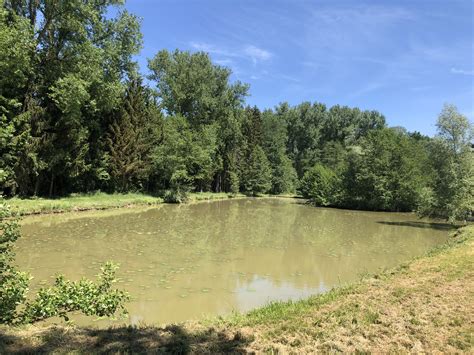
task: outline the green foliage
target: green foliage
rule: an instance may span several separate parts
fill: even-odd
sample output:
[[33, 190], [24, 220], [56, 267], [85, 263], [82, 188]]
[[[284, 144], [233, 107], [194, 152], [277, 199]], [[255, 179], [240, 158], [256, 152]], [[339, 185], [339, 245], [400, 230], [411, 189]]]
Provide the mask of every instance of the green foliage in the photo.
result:
[[438, 137], [445, 143], [452, 154], [462, 154], [470, 144], [474, 134], [474, 128], [465, 115], [460, 114], [455, 106], [451, 104], [445, 104], [438, 118], [436, 125], [438, 132]]
[[4, 6], [4, 1], [0, 0], [0, 73], [3, 73], [0, 77], [0, 116], [6, 114], [9, 118], [20, 114], [22, 104], [21, 97], [24, 93], [28, 84], [28, 79], [32, 74], [32, 58], [30, 54], [35, 46], [32, 29], [29, 22], [24, 18], [15, 14], [11, 14]]
[[316, 204], [389, 211], [410, 211], [418, 209], [422, 215], [438, 216], [453, 220], [470, 218], [473, 208], [472, 153], [467, 149], [472, 139], [472, 124], [452, 106], [446, 104], [438, 120], [438, 138], [432, 139], [396, 126], [388, 130], [382, 113], [337, 105], [330, 107], [318, 102], [304, 102], [295, 106], [284, 103], [262, 113], [257, 107], [244, 107], [249, 85], [231, 81], [231, 69], [213, 63], [208, 53], [160, 50], [148, 63], [148, 78], [155, 89], [145, 86], [133, 57], [140, 49], [142, 41], [139, 18], [124, 10], [122, 0], [88, 1], [28, 1], [0, 0], [0, 105], [0, 191], [9, 196], [53, 196], [101, 190], [112, 191], [142, 191], [162, 194], [167, 201], [184, 202], [190, 192], [215, 192], [259, 194], [268, 192], [274, 194], [294, 192], [297, 187]]
[[427, 178], [425, 170], [427, 163], [426, 151], [418, 142], [402, 132], [392, 129], [384, 129], [370, 132], [362, 144], [362, 153], [356, 162], [358, 166], [354, 184], [355, 188], [354, 195], [362, 207], [370, 209], [398, 211], [410, 211], [416, 208], [421, 189], [427, 185]]
[[268, 192], [271, 187], [271, 169], [268, 161], [262, 148], [257, 145], [250, 152], [245, 164], [245, 166], [242, 170], [241, 176], [242, 192], [252, 196], [257, 196], [260, 194]]
[[156, 184], [167, 189], [170, 188], [177, 191], [190, 191], [194, 186], [200, 191], [209, 189], [216, 167], [214, 159], [216, 148], [216, 142], [215, 125], [204, 126], [197, 130], [192, 130], [186, 119], [180, 116], [166, 118], [164, 123], [162, 141], [160, 145], [155, 148], [152, 157], [154, 166], [153, 170], [157, 180]]
[[267, 157], [261, 145], [263, 138], [263, 121], [261, 113], [256, 107], [252, 108], [248, 107], [245, 112], [245, 119], [242, 128], [244, 139], [243, 158], [241, 163], [240, 178], [241, 189], [243, 193], [254, 196], [268, 192], [272, 186], [271, 182], [272, 174], [271, 167]]
[[140, 78], [129, 82], [121, 109], [114, 120], [109, 126], [109, 131], [107, 139], [108, 157], [108, 165], [112, 181], [117, 190], [122, 191], [128, 191], [134, 188], [138, 188], [147, 178], [151, 164], [150, 157], [152, 146], [157, 140], [154, 136], [157, 132], [153, 131], [159, 126], [157, 119], [161, 120], [161, 116], [152, 109], [154, 103], [149, 93], [143, 86]]
[[[241, 106], [244, 98], [247, 93], [248, 87], [238, 82], [229, 84], [230, 70], [213, 64], [207, 54], [202, 52], [193, 54], [176, 50], [172, 53], [165, 51], [160, 51], [148, 64], [151, 72], [150, 78], [156, 82], [159, 97], [163, 108], [170, 115], [183, 117], [189, 125], [190, 134], [196, 137], [203, 136], [207, 143], [211, 139], [210, 134], [215, 142], [210, 145], [208, 151], [209, 155], [201, 154], [201, 160], [206, 160], [206, 167], [197, 174], [195, 190], [208, 190], [211, 183], [215, 192], [224, 191], [235, 191], [238, 183], [237, 178], [238, 156], [240, 152], [241, 134]], [[207, 163], [210, 158], [214, 164]], [[166, 187], [166, 183], [159, 185]], [[207, 151], [203, 149], [201, 153]]]
[[311, 202], [317, 206], [325, 206], [336, 205], [340, 182], [333, 170], [320, 164], [316, 164], [315, 166], [306, 172], [300, 182], [299, 191], [303, 197], [310, 199]]
[[136, 66], [131, 57], [141, 46], [138, 18], [122, 10], [116, 18], [106, 16], [110, 6], [121, 6], [122, 1], [112, 0], [96, 2], [60, 1], [16, 1], [6, 0], [2, 2], [0, 18], [0, 65], [4, 73], [12, 73], [0, 82], [1, 101], [8, 103], [7, 120], [12, 123], [20, 113], [26, 121], [17, 135], [30, 135], [22, 141], [26, 143], [21, 150], [21, 157], [8, 163], [15, 176], [15, 184], [8, 183], [9, 193], [14, 194], [16, 186], [24, 194], [60, 194], [76, 189], [83, 189], [95, 183], [91, 178], [97, 179], [103, 160], [103, 147], [97, 147], [97, 134], [104, 136], [104, 120], [120, 102], [123, 89], [123, 79], [136, 73]]
[[464, 221], [471, 217], [474, 210], [474, 156], [470, 146], [473, 129], [472, 124], [451, 105], [445, 105], [439, 116], [437, 124], [438, 137], [430, 143], [430, 164], [434, 175], [431, 183], [420, 202], [418, 211], [421, 215], [445, 218], [452, 222], [459, 220]]
[[76, 282], [67, 280], [61, 275], [57, 276], [55, 281], [54, 286], [40, 289], [34, 300], [25, 304], [25, 308], [20, 315], [20, 321], [23, 323], [32, 323], [56, 316], [62, 317], [67, 322], [69, 313], [78, 311], [88, 316], [110, 317], [115, 315], [117, 311], [126, 312], [123, 303], [130, 299], [128, 295], [123, 291], [111, 288], [116, 281], [115, 276], [117, 266], [111, 263], [106, 263], [101, 269], [97, 282], [85, 279]]
[[227, 68], [212, 64], [208, 54], [203, 52], [193, 53], [177, 50], [172, 53], [162, 49], [148, 64], [151, 71], [150, 79], [154, 80], [157, 84], [162, 104], [169, 115], [180, 115], [186, 118], [191, 125], [196, 126], [202, 124], [206, 125], [218, 121], [223, 114], [235, 100], [241, 101], [247, 92], [247, 86], [243, 85], [238, 82], [233, 85], [228, 84], [231, 71]]
[[0, 291], [0, 323], [11, 323], [17, 320], [17, 307], [25, 301], [28, 290], [29, 277], [26, 273], [20, 272], [12, 265], [14, 257], [13, 249], [15, 241], [20, 237], [18, 221], [13, 217], [9, 207], [5, 204], [3, 200], [0, 200]]
[[163, 196], [163, 200], [167, 203], [176, 203], [178, 204], [187, 202], [189, 198], [188, 195], [188, 191], [179, 186], [173, 189], [167, 190], [166, 190]]
[[267, 110], [263, 114], [263, 147], [270, 164], [272, 172], [270, 193], [274, 194], [289, 193], [294, 192], [297, 179], [296, 172], [291, 161], [286, 152], [287, 137], [288, 137], [286, 122], [272, 112]]
[[125, 312], [123, 304], [130, 299], [126, 292], [111, 288], [115, 282], [115, 273], [117, 266], [107, 262], [102, 269], [102, 273], [98, 277], [97, 283], [86, 279], [75, 282], [66, 280], [61, 274], [57, 276], [54, 286], [41, 289], [35, 297], [31, 300], [27, 297], [30, 277], [27, 273], [18, 271], [14, 264], [14, 255], [13, 250], [14, 244], [20, 236], [18, 221], [14, 217], [8, 205], [1, 199], [0, 207], [0, 324], [17, 324], [32, 323], [55, 316], [59, 316], [67, 320], [69, 312], [80, 311], [86, 315], [105, 316], [112, 316], [119, 311]]

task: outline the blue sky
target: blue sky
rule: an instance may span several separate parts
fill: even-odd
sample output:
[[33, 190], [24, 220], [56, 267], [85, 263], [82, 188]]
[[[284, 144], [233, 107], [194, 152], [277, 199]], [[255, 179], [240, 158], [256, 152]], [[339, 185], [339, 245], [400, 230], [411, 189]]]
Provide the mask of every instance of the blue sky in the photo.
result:
[[295, 105], [305, 101], [318, 101], [330, 105], [338, 104], [378, 110], [386, 116], [389, 125], [398, 125], [430, 135], [434, 134], [436, 118], [445, 102], [454, 103], [472, 122], [474, 115], [474, 67], [473, 63], [474, 19], [472, 0], [354, 1], [252, 0], [128, 0], [126, 8], [142, 18], [142, 31], [144, 35], [144, 47], [138, 59], [142, 72], [146, 73], [146, 59], [154, 56], [160, 49], [199, 51], [209, 52], [214, 62], [232, 68], [232, 79], [250, 83], [250, 96], [246, 102], [261, 108], [272, 108], [283, 100]]

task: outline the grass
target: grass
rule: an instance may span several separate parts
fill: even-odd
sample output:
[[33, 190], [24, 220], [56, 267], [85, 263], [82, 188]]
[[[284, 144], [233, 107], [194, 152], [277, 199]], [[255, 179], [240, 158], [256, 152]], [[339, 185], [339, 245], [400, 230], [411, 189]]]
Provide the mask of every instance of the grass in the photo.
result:
[[[49, 199], [47, 198], [26, 198], [24, 199], [15, 197], [7, 200], [8, 204], [13, 208], [11, 209], [20, 215], [58, 213], [74, 211], [99, 210], [118, 208], [140, 206], [150, 206], [163, 203], [163, 198], [137, 193], [115, 194], [95, 193], [93, 194], [74, 194], [66, 197]], [[188, 196], [190, 202], [217, 200], [232, 198], [246, 197], [241, 194], [232, 195], [225, 193], [216, 193], [204, 192], [202, 193], [192, 193]]]
[[206, 192], [201, 192], [199, 193], [190, 193], [189, 196], [189, 202], [206, 201], [216, 200], [220, 200], [232, 198], [238, 198], [247, 197], [244, 195], [239, 193], [239, 194], [220, 193]]
[[242, 352], [294, 353], [317, 352], [474, 352], [474, 224], [458, 230], [447, 244], [413, 261], [381, 274], [366, 277], [358, 283], [335, 289], [327, 293], [296, 302], [276, 302], [245, 314], [236, 313], [228, 317], [159, 327], [152, 326], [130, 327], [125, 326], [106, 329], [54, 326], [47, 327], [33, 326], [22, 328], [0, 328], [0, 353], [72, 352], [85, 353], [119, 352], [124, 353], [146, 352], [201, 353]]
[[20, 215], [58, 213], [72, 211], [78, 211], [116, 208], [134, 206], [155, 205], [164, 202], [161, 198], [151, 196], [138, 193], [116, 194], [96, 193], [94, 194], [80, 194], [56, 199], [36, 198], [23, 199], [17, 198], [12, 198], [7, 200], [8, 204], [13, 208], [11, 209]]
[[[97, 193], [92, 194], [73, 194], [66, 197], [50, 199], [46, 198], [26, 198], [24, 199], [15, 197], [7, 200], [13, 211], [20, 215], [59, 213], [75, 211], [100, 210], [128, 207], [143, 206], [153, 206], [164, 202], [162, 198], [138, 193], [115, 194]], [[247, 197], [243, 194], [216, 193], [208, 192], [202, 192], [198, 193], [189, 193], [189, 203], [204, 201], [220, 200], [232, 198], [240, 198]], [[294, 198], [294, 195], [287, 194], [283, 195], [279, 195], [276, 197], [283, 197]], [[271, 197], [271, 195], [262, 195], [262, 197]]]

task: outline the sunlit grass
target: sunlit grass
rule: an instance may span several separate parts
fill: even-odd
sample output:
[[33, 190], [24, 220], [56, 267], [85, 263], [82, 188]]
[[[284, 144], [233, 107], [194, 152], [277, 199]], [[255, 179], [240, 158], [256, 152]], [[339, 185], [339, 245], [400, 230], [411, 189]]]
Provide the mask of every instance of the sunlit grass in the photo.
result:
[[56, 199], [36, 198], [30, 198], [26, 199], [14, 198], [7, 200], [13, 211], [21, 215], [44, 213], [49, 213], [98, 209], [103, 209], [123, 207], [134, 205], [152, 205], [164, 202], [161, 198], [138, 193], [116, 194], [97, 193], [93, 194], [87, 194], [73, 195]]
[[[58, 198], [21, 198], [15, 197], [7, 200], [13, 211], [21, 215], [39, 214], [48, 213], [56, 213], [72, 211], [97, 210], [135, 206], [150, 206], [160, 204], [164, 202], [162, 198], [140, 193], [118, 193], [110, 194], [100, 192], [91, 194], [71, 194], [70, 196]], [[243, 194], [239, 194], [204, 192], [189, 193], [189, 202], [221, 200], [233, 198], [240, 198], [247, 197]], [[275, 196], [278, 197], [295, 197], [294, 195], [288, 194]], [[260, 197], [272, 197], [272, 195], [263, 195]]]

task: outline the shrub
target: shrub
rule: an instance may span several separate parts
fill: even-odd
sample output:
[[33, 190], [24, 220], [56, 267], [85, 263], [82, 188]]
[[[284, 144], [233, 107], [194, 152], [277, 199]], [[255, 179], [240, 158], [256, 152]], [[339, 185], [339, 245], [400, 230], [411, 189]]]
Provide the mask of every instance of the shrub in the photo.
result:
[[179, 189], [172, 189], [170, 190], [166, 190], [163, 197], [164, 202], [169, 203], [178, 203], [178, 204], [187, 202], [188, 198], [188, 194], [185, 190]]
[[320, 164], [317, 164], [305, 173], [300, 183], [299, 190], [303, 197], [310, 199], [312, 203], [318, 206], [328, 206], [333, 204], [335, 200], [335, 196], [337, 192], [338, 180], [336, 175], [331, 169]]
[[124, 303], [129, 300], [129, 296], [126, 292], [112, 288], [115, 281], [115, 274], [117, 267], [111, 263], [107, 263], [103, 266], [97, 282], [90, 281], [84, 278], [77, 282], [66, 280], [63, 275], [58, 275], [53, 286], [40, 289], [36, 296], [29, 300], [27, 299], [30, 276], [26, 273], [18, 270], [13, 264], [14, 258], [13, 245], [20, 236], [18, 221], [13, 215], [8, 205], [0, 200], [0, 324], [21, 324], [37, 322], [54, 316], [58, 316], [68, 320], [68, 313], [78, 311], [90, 316], [112, 316], [118, 312], [125, 313]]

